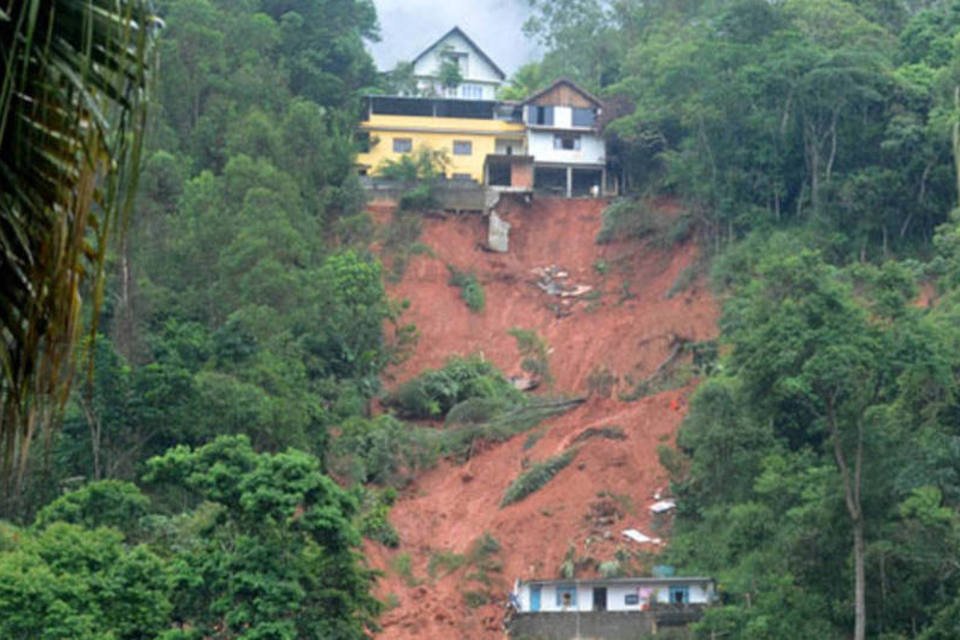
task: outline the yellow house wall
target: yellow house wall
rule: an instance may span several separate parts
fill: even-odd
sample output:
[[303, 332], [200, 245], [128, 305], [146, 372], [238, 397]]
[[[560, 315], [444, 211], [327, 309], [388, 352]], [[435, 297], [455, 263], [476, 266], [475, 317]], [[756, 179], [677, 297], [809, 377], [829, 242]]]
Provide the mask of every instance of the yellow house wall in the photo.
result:
[[[371, 138], [370, 152], [358, 154], [358, 163], [371, 167], [371, 173], [375, 175], [386, 160], [396, 160], [405, 154], [393, 152], [393, 138], [411, 138], [414, 152], [423, 147], [445, 151], [449, 161], [446, 172], [449, 177], [456, 173], [467, 174], [482, 184], [484, 175], [484, 161], [487, 155], [495, 153], [496, 139], [508, 138], [523, 139], [524, 129], [523, 124], [492, 120], [374, 115], [360, 127], [369, 133]], [[473, 152], [469, 155], [453, 155], [453, 144], [455, 140], [471, 141]]]

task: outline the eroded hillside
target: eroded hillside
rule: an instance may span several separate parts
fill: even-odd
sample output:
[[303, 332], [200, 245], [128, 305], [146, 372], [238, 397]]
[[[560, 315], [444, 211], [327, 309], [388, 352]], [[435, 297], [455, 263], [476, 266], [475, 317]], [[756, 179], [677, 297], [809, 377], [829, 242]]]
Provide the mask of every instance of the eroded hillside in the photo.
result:
[[[668, 296], [698, 253], [692, 242], [663, 250], [643, 241], [597, 245], [604, 201], [538, 199], [531, 205], [513, 203], [499, 209], [512, 226], [509, 254], [484, 252], [486, 221], [477, 215], [426, 219], [420, 241], [430, 249], [410, 259], [402, 279], [390, 287], [391, 296], [411, 302], [403, 320], [417, 325], [421, 337], [413, 356], [389, 372], [388, 387], [431, 367], [439, 367], [450, 355], [479, 353], [510, 375], [524, 376], [512, 328], [532, 330], [547, 342], [552, 385], [543, 384], [537, 392], [590, 397], [581, 406], [507, 442], [483, 448], [462, 465], [446, 462], [420, 476], [402, 495], [390, 514], [402, 542], [396, 551], [367, 543], [371, 564], [385, 572], [378, 593], [393, 607], [383, 617], [382, 639], [500, 638], [504, 599], [515, 578], [556, 577], [564, 561], [574, 561], [583, 576], [628, 551], [639, 565], [638, 552], [657, 552], [654, 544], [640, 545], [621, 536], [630, 527], [653, 536], [667, 533], [668, 522], [654, 522], [647, 508], [667, 482], [657, 456], [657, 446], [671, 443], [683, 415], [692, 384], [680, 375], [664, 386], [682, 385], [632, 401], [622, 401], [666, 362], [690, 360], [677, 346], [713, 338], [718, 309], [700, 281]], [[513, 505], [499, 507], [507, 486], [530, 465], [575, 449], [575, 458], [541, 489]], [[476, 274], [487, 300], [483, 312], [472, 312], [449, 283], [449, 267]], [[389, 219], [390, 206], [372, 205], [378, 218]], [[610, 391], [597, 382], [604, 377], [618, 381]], [[670, 207], [661, 207], [660, 216], [676, 215]]]

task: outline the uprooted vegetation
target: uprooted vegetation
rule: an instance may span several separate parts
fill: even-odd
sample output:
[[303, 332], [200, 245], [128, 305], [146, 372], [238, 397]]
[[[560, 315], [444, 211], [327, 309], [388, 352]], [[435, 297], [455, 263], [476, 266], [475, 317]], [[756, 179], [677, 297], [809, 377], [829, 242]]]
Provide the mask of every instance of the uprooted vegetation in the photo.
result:
[[540, 463], [536, 463], [517, 477], [507, 489], [499, 506], [504, 507], [519, 501], [538, 490], [545, 485], [558, 473], [567, 466], [576, 456], [578, 449], [574, 447], [556, 456], [550, 458]]
[[546, 419], [563, 413], [583, 403], [585, 398], [525, 398], [495, 367], [475, 356], [451, 358], [443, 368], [427, 371], [401, 386], [384, 400], [384, 406], [407, 418], [446, 418], [444, 429], [440, 429], [407, 423], [388, 413], [372, 418], [354, 417], [344, 422], [328, 453], [328, 466], [333, 473], [352, 482], [401, 487], [409, 483], [417, 472], [434, 466], [439, 458], [449, 458], [461, 462], [470, 458], [480, 449], [531, 429]]

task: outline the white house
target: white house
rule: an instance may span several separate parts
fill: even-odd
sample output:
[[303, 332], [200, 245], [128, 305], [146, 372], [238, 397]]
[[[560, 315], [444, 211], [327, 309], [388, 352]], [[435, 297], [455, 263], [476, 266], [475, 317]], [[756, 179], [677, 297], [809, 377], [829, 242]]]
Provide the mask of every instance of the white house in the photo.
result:
[[715, 588], [713, 579], [705, 577], [636, 577], [623, 578], [580, 580], [543, 580], [517, 581], [512, 596], [513, 602], [519, 613], [593, 611], [644, 611], [662, 605], [708, 605], [715, 599]]
[[[419, 90], [426, 95], [473, 100], [495, 100], [497, 90], [506, 79], [506, 75], [459, 27], [455, 27], [448, 32], [418, 55], [413, 61], [413, 75], [417, 79]], [[458, 64], [463, 83], [454, 88], [444, 88], [440, 80], [440, 71], [443, 63], [450, 60], [454, 61]]]
[[554, 191], [567, 197], [605, 191], [606, 175], [606, 147], [598, 125], [603, 103], [568, 79], [560, 79], [545, 89], [529, 97], [523, 104], [523, 116], [527, 131], [527, 152], [535, 158], [535, 185], [538, 190]]

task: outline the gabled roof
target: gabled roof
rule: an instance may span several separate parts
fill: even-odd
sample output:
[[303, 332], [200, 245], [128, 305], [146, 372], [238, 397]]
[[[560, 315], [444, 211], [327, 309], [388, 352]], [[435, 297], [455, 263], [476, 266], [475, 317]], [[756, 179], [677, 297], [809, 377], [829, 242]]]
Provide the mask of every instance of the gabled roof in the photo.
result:
[[529, 104], [552, 91], [562, 85], [566, 85], [592, 102], [598, 107], [602, 106], [602, 101], [598, 98], [578, 85], [568, 78], [562, 77], [544, 89], [526, 98], [523, 103], [525, 105]]
[[457, 26], [455, 26], [413, 59], [412, 64], [415, 65], [423, 58], [436, 48], [445, 40], [452, 35], [458, 35], [464, 39], [479, 55], [483, 60], [487, 62], [502, 79], [506, 79], [506, 75], [492, 59], [462, 30]]

